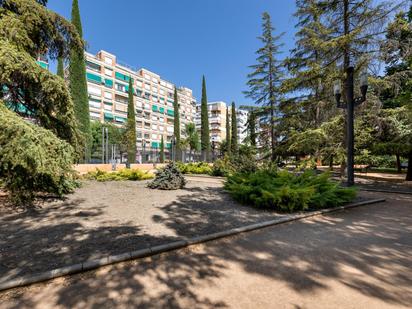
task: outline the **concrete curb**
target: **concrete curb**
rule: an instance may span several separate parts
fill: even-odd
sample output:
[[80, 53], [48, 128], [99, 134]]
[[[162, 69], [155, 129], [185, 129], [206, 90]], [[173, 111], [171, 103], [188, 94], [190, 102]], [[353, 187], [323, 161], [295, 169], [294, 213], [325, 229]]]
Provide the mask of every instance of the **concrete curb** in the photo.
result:
[[360, 188], [360, 191], [373, 192], [390, 193], [397, 194], [401, 194], [412, 195], [412, 191], [410, 192], [404, 191], [392, 190], [378, 189]]
[[121, 254], [108, 256], [100, 259], [90, 260], [80, 263], [32, 275], [25, 276], [0, 283], [0, 292], [6, 290], [19, 287], [50, 280], [56, 278], [87, 271], [99, 268], [105, 266], [133, 259], [137, 259], [160, 254], [166, 252], [222, 238], [271, 226], [290, 222], [328, 213], [339, 211], [356, 207], [378, 203], [386, 201], [383, 199], [374, 199], [338, 207], [305, 213], [294, 214], [286, 218], [281, 218], [236, 228], [211, 234], [181, 240], [161, 245], [151, 247]]

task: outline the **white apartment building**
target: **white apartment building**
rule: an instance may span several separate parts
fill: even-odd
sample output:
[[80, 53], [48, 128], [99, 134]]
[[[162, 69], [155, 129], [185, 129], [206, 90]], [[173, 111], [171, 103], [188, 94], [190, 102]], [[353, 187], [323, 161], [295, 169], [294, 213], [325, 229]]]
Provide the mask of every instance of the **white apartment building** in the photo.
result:
[[[175, 84], [163, 79], [157, 74], [145, 69], [135, 69], [126, 65], [119, 63], [115, 55], [102, 50], [95, 55], [85, 52], [87, 82], [89, 97], [90, 117], [101, 122], [111, 122], [120, 126], [125, 124], [127, 117], [129, 79], [132, 78], [133, 82], [134, 98], [136, 118], [137, 144], [138, 149], [159, 149], [161, 138], [163, 136], [166, 149], [171, 147], [171, 142], [173, 135], [174, 110], [173, 105]], [[196, 102], [191, 89], [183, 87], [177, 87], [180, 114], [181, 129], [183, 135], [185, 124], [194, 122], [196, 110]]]
[[247, 136], [247, 124], [249, 112], [247, 110], [241, 109], [237, 109], [236, 112], [236, 114], [238, 137], [239, 144], [245, 143], [244, 142]]
[[[226, 112], [227, 104], [222, 101], [218, 101], [214, 102], [208, 102], [208, 112], [209, 122], [210, 138], [211, 142], [215, 142], [220, 143], [226, 139]], [[200, 132], [201, 124], [201, 105], [197, 105], [196, 109], [197, 111], [195, 121], [196, 127]]]

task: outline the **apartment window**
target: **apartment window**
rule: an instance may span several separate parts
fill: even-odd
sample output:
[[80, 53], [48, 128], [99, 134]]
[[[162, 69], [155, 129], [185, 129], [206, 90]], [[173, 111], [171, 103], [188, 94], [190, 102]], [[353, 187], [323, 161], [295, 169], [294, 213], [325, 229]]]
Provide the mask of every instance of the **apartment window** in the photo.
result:
[[100, 109], [101, 107], [101, 102], [99, 101], [89, 100], [89, 106], [93, 108]]
[[144, 95], [144, 98], [148, 100], [150, 100], [150, 94], [146, 92]]
[[105, 86], [108, 88], [113, 88], [113, 81], [109, 79], [105, 79]]
[[128, 82], [129, 80], [129, 76], [123, 74], [119, 72], [115, 72], [115, 78], [119, 80], [126, 81]]
[[112, 99], [113, 97], [112, 93], [110, 92], [105, 92], [104, 95], [105, 98], [108, 99]]
[[127, 92], [127, 89], [128, 87], [124, 85], [117, 83], [116, 84], [116, 90], [123, 92]]
[[108, 57], [104, 57], [104, 62], [107, 64], [112, 65], [113, 63], [113, 62], [112, 58]]
[[102, 92], [101, 94], [101, 89], [98, 87], [94, 87], [96, 86], [89, 85], [88, 88], [89, 95], [90, 94], [98, 96], [101, 96]]
[[113, 74], [113, 71], [111, 69], [105, 68], [105, 75], [110, 76], [114, 75]]
[[86, 75], [88, 81], [93, 83], [100, 84], [102, 83], [102, 78], [100, 76], [87, 72]]

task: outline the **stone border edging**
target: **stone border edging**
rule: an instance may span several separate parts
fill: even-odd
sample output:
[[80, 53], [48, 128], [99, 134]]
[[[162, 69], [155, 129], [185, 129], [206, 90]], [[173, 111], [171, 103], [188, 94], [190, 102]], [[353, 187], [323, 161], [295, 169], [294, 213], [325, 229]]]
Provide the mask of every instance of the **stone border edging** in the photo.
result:
[[412, 190], [411, 192], [396, 190], [379, 189], [367, 188], [361, 188], [360, 186], [360, 191], [373, 192], [390, 193], [397, 194], [401, 194], [412, 195]]
[[206, 235], [194, 237], [160, 245], [116, 255], [112, 255], [96, 260], [90, 260], [72, 265], [32, 275], [25, 276], [0, 283], [0, 292], [2, 291], [50, 280], [60, 277], [96, 269], [105, 266], [134, 259], [142, 258], [155, 255], [173, 250], [184, 248], [193, 245], [221, 238], [255, 230], [271, 226], [299, 220], [323, 214], [352, 208], [367, 205], [383, 202], [386, 199], [373, 199], [338, 207], [320, 210], [307, 213], [294, 214], [286, 218], [281, 218], [249, 225]]

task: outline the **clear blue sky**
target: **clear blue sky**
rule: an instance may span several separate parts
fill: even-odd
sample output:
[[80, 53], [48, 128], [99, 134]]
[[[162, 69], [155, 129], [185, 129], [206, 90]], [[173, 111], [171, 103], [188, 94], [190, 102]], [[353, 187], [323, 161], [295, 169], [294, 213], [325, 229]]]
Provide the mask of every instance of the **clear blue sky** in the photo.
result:
[[[200, 101], [202, 73], [206, 76], [208, 97], [208, 101], [223, 100], [227, 102], [235, 101], [237, 105], [244, 104], [251, 104], [251, 100], [244, 97], [242, 91], [246, 90], [246, 75], [250, 70], [248, 66], [255, 63], [255, 52], [260, 45], [257, 39], [261, 32], [261, 14], [265, 11], [269, 12], [277, 32], [286, 32], [283, 40], [285, 53], [293, 46], [294, 27], [295, 21], [292, 15], [295, 9], [295, 0], [115, 0], [79, 0], [83, 26], [84, 37], [88, 44], [88, 51], [94, 53], [102, 49], [117, 55], [118, 59], [134, 67], [143, 67], [157, 73], [162, 77], [180, 86], [186, 86], [193, 89], [195, 97]], [[69, 19], [71, 12], [71, 0], [49, 0], [49, 8]]]

